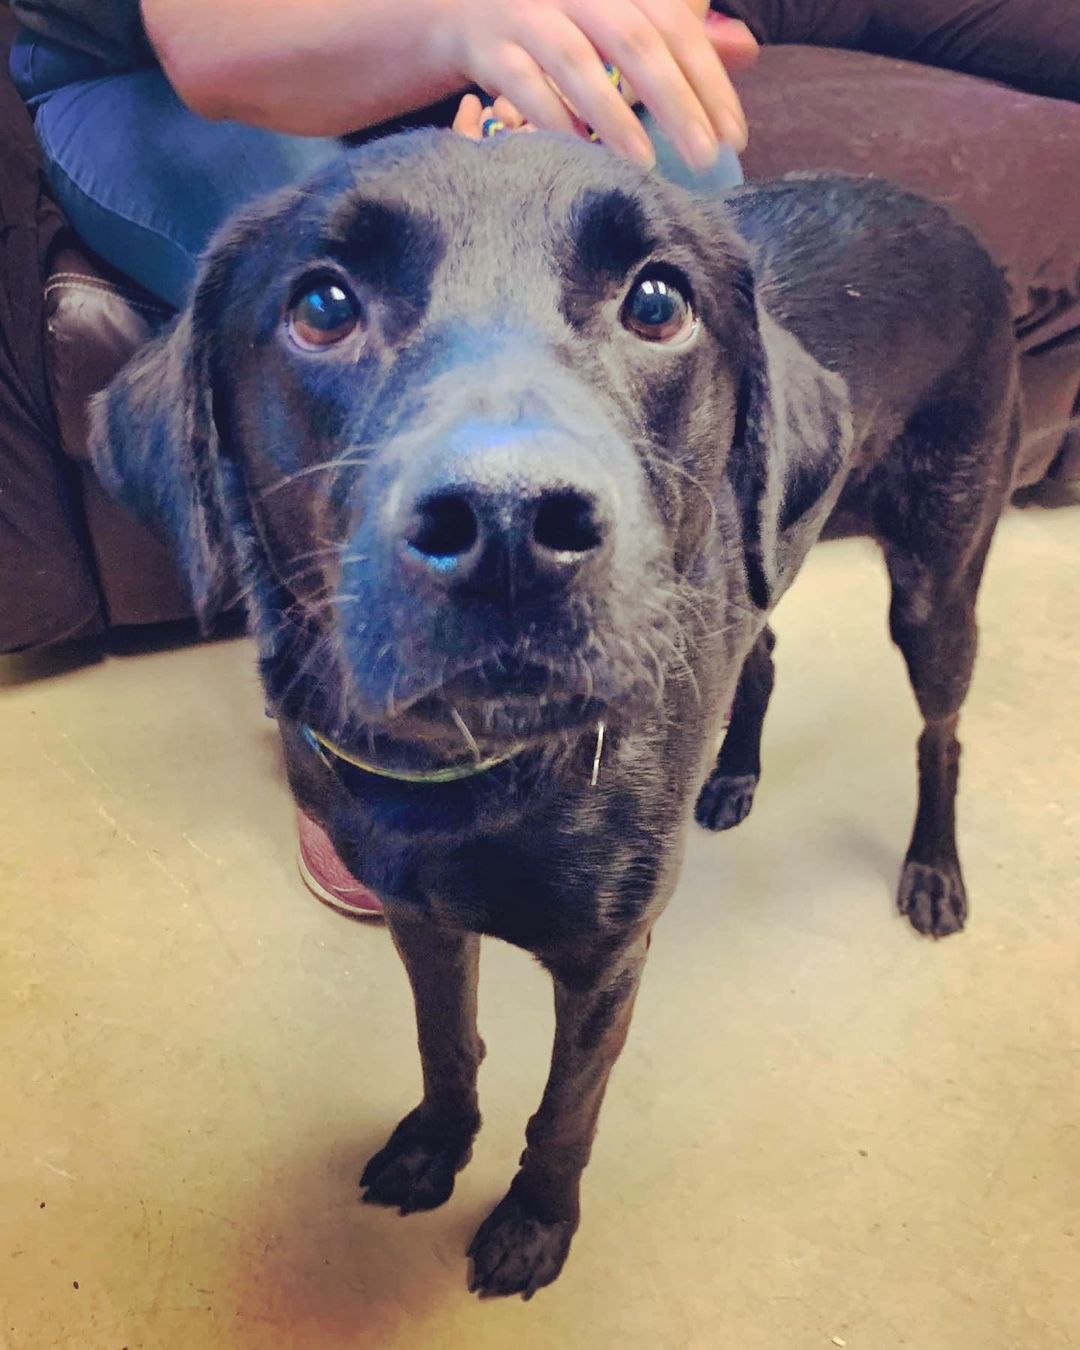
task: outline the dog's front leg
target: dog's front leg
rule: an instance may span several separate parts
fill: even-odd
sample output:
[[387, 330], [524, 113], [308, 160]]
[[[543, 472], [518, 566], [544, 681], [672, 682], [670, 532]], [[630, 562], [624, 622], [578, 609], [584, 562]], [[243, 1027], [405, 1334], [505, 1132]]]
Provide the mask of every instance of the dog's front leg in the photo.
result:
[[511, 1189], [479, 1229], [469, 1251], [473, 1266], [470, 1289], [483, 1295], [531, 1294], [558, 1277], [578, 1224], [580, 1179], [589, 1157], [597, 1119], [610, 1072], [625, 1042], [648, 944], [644, 937], [586, 986], [555, 971], [556, 1030], [552, 1064], [542, 1103], [526, 1129], [527, 1145]]
[[722, 831], [737, 825], [749, 814], [761, 772], [761, 741], [764, 721], [774, 685], [775, 675], [773, 655], [776, 640], [772, 628], [765, 626], [745, 659], [738, 681], [727, 730], [714, 767], [700, 793], [695, 810], [696, 821], [707, 830]]
[[476, 935], [443, 930], [431, 922], [406, 920], [387, 915], [391, 934], [405, 965], [414, 995], [423, 1078], [423, 1100], [397, 1127], [383, 1149], [370, 1159], [361, 1177], [365, 1201], [396, 1207], [404, 1214], [434, 1208], [447, 1201], [453, 1190], [456, 1173], [470, 1160], [473, 1140], [480, 1124], [477, 1095], [477, 1072], [485, 1050], [475, 1023], [480, 938]]

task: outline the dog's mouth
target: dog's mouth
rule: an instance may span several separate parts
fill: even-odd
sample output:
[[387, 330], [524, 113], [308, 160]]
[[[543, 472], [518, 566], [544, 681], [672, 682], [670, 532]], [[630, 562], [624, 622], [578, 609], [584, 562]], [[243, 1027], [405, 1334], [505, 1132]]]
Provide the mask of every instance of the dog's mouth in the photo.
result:
[[377, 726], [365, 725], [349, 729], [339, 740], [312, 728], [312, 736], [320, 751], [378, 776], [416, 782], [450, 782], [473, 776], [528, 751], [573, 741], [604, 723], [610, 712], [609, 705], [589, 689], [581, 689], [555, 670], [538, 663], [501, 660], [470, 667], [395, 712], [395, 716]]
[[497, 746], [501, 740], [548, 736], [573, 731], [603, 715], [605, 704], [592, 687], [584, 688], [563, 674], [539, 663], [498, 661], [466, 669], [414, 703], [407, 712], [410, 721], [424, 725], [436, 734], [449, 725], [463, 739]]

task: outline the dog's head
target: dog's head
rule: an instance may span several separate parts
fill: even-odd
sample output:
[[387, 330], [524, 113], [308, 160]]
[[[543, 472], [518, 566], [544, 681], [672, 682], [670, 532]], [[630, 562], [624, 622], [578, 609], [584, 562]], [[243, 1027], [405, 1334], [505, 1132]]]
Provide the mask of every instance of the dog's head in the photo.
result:
[[172, 536], [205, 623], [225, 601], [231, 574], [246, 587], [272, 706], [346, 744], [376, 737], [443, 750], [565, 733], [656, 698], [665, 671], [684, 659], [683, 636], [708, 594], [713, 628], [735, 607], [768, 606], [771, 568], [764, 500], [777, 494], [771, 382], [749, 264], [721, 209], [695, 201], [594, 148], [563, 138], [518, 135], [479, 145], [449, 134], [415, 133], [348, 154], [314, 181], [260, 205], [230, 224], [209, 250], [192, 303], [170, 333], [143, 351], [96, 403], [92, 444], [98, 470], [117, 495]]

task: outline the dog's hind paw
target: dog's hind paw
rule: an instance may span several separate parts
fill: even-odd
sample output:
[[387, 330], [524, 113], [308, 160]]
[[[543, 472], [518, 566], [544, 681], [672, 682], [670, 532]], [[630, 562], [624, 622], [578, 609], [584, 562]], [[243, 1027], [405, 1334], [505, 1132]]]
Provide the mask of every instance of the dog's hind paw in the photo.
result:
[[427, 1118], [420, 1107], [402, 1120], [384, 1147], [369, 1160], [360, 1178], [364, 1202], [397, 1208], [402, 1215], [433, 1209], [445, 1203], [453, 1192], [456, 1174], [471, 1159], [473, 1139], [479, 1123], [446, 1127]]
[[968, 913], [968, 907], [964, 883], [958, 865], [952, 862], [939, 867], [910, 860], [905, 863], [898, 890], [898, 909], [919, 933], [939, 938], [958, 932], [963, 929]]
[[472, 1264], [469, 1289], [484, 1298], [520, 1294], [527, 1301], [539, 1289], [553, 1282], [558, 1276], [565, 1262], [577, 1224], [570, 1221], [545, 1222], [538, 1218], [511, 1192], [496, 1207], [480, 1227], [468, 1251]]
[[695, 817], [699, 825], [708, 830], [717, 832], [732, 828], [746, 818], [750, 811], [759, 778], [754, 774], [727, 776], [714, 771], [701, 789], [695, 809]]

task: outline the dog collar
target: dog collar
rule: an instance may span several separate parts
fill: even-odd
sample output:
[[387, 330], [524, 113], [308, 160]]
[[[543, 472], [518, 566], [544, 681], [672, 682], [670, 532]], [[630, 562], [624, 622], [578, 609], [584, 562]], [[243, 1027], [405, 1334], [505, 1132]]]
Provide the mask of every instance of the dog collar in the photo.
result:
[[341, 747], [309, 726], [301, 726], [302, 735], [329, 768], [335, 759], [361, 771], [378, 777], [407, 783], [426, 784], [441, 784], [455, 782], [477, 776], [508, 761], [526, 748], [524, 743], [515, 744], [505, 751], [498, 754], [426, 770], [393, 769], [364, 760]]
[[[428, 770], [396, 770], [377, 765], [353, 755], [308, 725], [304, 724], [299, 728], [303, 737], [327, 767], [332, 767], [335, 759], [371, 775], [400, 782], [420, 784], [445, 784], [464, 780], [480, 775], [508, 761], [528, 747], [523, 743], [518, 743], [500, 754]], [[605, 723], [601, 720], [597, 725], [597, 736], [592, 767], [591, 786], [597, 786], [605, 739]]]

